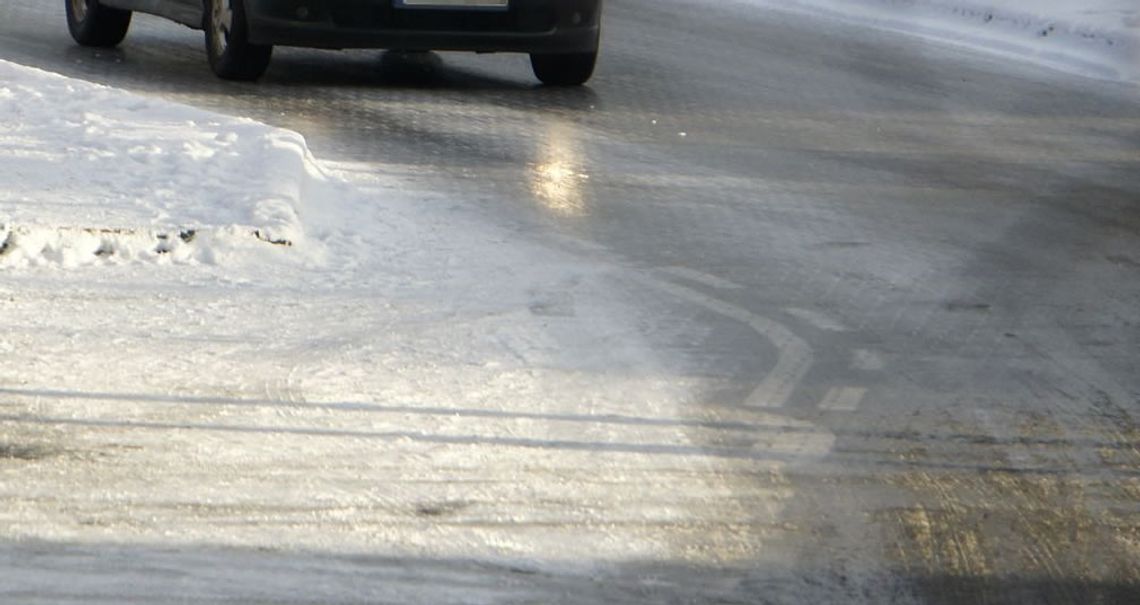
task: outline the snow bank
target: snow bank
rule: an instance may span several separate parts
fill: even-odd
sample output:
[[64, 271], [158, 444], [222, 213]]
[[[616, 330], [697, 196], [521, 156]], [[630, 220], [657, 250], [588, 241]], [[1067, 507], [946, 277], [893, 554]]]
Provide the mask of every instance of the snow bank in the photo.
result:
[[1096, 78], [1140, 82], [1140, 3], [1134, 0], [930, 0], [747, 0], [737, 0], [772, 8], [792, 8], [831, 15], [875, 26], [943, 40], [1034, 62]]
[[308, 191], [321, 178], [300, 135], [242, 119], [228, 118], [0, 61], [0, 266], [56, 264], [70, 266], [98, 263], [147, 262], [220, 262], [229, 250], [277, 244], [295, 246], [305, 241], [299, 213]]

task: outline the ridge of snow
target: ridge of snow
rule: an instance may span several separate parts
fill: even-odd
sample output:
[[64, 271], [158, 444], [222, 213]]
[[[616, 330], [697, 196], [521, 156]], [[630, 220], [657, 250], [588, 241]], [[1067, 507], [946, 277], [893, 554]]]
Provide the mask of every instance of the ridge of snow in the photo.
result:
[[312, 187], [324, 179], [300, 134], [270, 127], [245, 119], [229, 118], [188, 107], [158, 101], [0, 60], [0, 184], [0, 266], [111, 264], [129, 262], [222, 262], [227, 250], [274, 243], [292, 245], [310, 255], [319, 251], [317, 246], [307, 246], [300, 216]]

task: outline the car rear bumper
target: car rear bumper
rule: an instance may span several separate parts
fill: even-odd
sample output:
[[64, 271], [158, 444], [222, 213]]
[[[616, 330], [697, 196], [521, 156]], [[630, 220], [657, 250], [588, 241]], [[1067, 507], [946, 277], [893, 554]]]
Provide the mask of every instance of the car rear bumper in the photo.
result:
[[386, 48], [406, 50], [457, 50], [487, 52], [543, 52], [556, 53], [587, 52], [596, 48], [602, 2], [598, 0], [512, 0], [509, 10], [408, 9], [395, 7], [395, 0], [247, 0], [246, 10], [250, 41], [259, 44], [321, 48]]

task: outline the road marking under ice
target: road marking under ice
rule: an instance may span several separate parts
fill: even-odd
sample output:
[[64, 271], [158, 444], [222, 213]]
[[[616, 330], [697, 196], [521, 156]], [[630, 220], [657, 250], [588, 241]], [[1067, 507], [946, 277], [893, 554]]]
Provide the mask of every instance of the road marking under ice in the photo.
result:
[[827, 315], [817, 311], [799, 308], [784, 308], [785, 312], [804, 320], [815, 327], [823, 330], [841, 332], [846, 331], [846, 327], [841, 323]]
[[766, 377], [749, 395], [745, 401], [746, 407], [777, 408], [784, 406], [813, 363], [813, 354], [809, 345], [781, 323], [755, 314], [742, 308], [677, 284], [645, 276], [638, 275], [637, 279], [651, 286], [665, 291], [680, 299], [684, 299], [724, 316], [748, 325], [776, 348], [778, 357], [776, 364]]
[[740, 285], [725, 279], [697, 270], [681, 266], [662, 267], [661, 271], [680, 278], [710, 286], [719, 289], [742, 289]]
[[831, 411], [845, 411], [849, 412], [856, 411], [867, 393], [867, 389], [860, 387], [836, 387], [829, 390], [822, 399], [819, 404], [820, 409]]

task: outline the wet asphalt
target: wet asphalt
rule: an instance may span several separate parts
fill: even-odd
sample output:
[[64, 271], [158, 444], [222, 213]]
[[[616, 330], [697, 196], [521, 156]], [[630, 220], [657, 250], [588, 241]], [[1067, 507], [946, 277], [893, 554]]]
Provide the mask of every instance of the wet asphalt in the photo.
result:
[[747, 407], [758, 378], [782, 370], [770, 343], [741, 332], [741, 315], [775, 321], [811, 347], [814, 363], [766, 411], [816, 423], [837, 436], [829, 455], [786, 474], [796, 493], [782, 528], [750, 528], [787, 557], [787, 569], [666, 570], [701, 578], [694, 586], [732, 584], [729, 602], [786, 601], [807, 593], [823, 601], [1125, 603], [1140, 590], [1140, 88], [1084, 79], [921, 40], [789, 14], [666, 0], [613, 0], [607, 5], [602, 59], [593, 82], [581, 89], [539, 88], [523, 56], [419, 55], [279, 49], [265, 79], [256, 85], [219, 82], [208, 72], [200, 33], [141, 16], [121, 49], [97, 51], [73, 46], [64, 27], [62, 3], [9, 0], [0, 9], [0, 58], [297, 130], [321, 159], [367, 165], [414, 188], [453, 194], [472, 212], [525, 238], [656, 276], [696, 294], [684, 297], [632, 284], [627, 296], [676, 309], [655, 330], [678, 373], [722, 380], [700, 399], [714, 413]]

